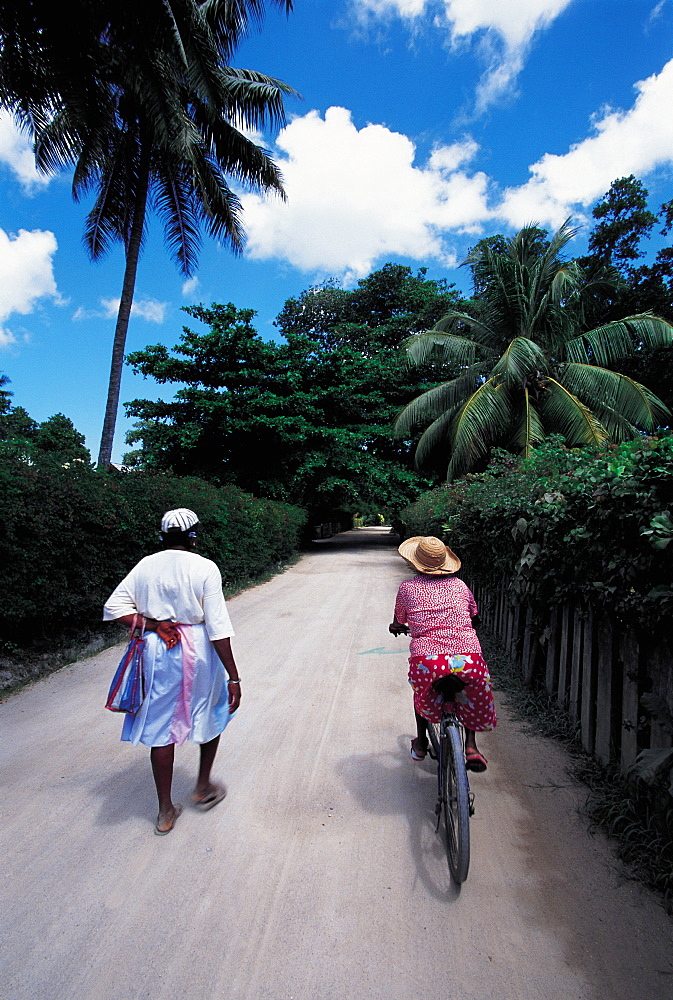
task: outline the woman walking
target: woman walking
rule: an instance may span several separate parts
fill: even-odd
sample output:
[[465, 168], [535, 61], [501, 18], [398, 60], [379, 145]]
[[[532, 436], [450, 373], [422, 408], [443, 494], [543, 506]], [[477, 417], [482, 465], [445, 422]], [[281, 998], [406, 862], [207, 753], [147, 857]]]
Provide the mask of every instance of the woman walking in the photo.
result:
[[[487, 761], [477, 747], [476, 732], [494, 729], [497, 722], [489, 674], [473, 624], [478, 612], [475, 600], [467, 585], [455, 575], [462, 562], [441, 540], [433, 536], [408, 538], [399, 548], [399, 553], [418, 573], [417, 577], [402, 582], [398, 590], [393, 621], [388, 630], [395, 635], [407, 630], [411, 636], [408, 680], [413, 688], [417, 736], [411, 741], [411, 757], [417, 761], [423, 760], [428, 752], [427, 722], [441, 721], [444, 700], [454, 701], [456, 714], [466, 731], [465, 749], [466, 767], [473, 771], [486, 771]], [[445, 699], [441, 679], [450, 675], [455, 679], [451, 696]]]
[[191, 802], [203, 812], [220, 803], [227, 793], [224, 785], [211, 782], [211, 772], [222, 732], [240, 704], [240, 679], [230, 644], [234, 633], [224, 599], [220, 572], [216, 564], [194, 552], [199, 526], [197, 515], [186, 507], [166, 512], [160, 524], [164, 550], [141, 559], [110, 596], [104, 608], [104, 620], [115, 620], [131, 626], [144, 623], [146, 637], [144, 655], [145, 698], [137, 712], [125, 716], [121, 739], [150, 747], [150, 758], [159, 804], [155, 833], [162, 836], [171, 832], [184, 807], [172, 801], [172, 783], [175, 747], [188, 739], [200, 745], [200, 767]]

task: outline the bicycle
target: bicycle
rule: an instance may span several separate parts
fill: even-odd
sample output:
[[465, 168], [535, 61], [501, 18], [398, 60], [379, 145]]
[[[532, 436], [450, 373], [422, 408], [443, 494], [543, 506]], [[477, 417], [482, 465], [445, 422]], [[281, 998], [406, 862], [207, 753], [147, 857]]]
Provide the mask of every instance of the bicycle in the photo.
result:
[[[470, 840], [469, 819], [474, 813], [474, 795], [470, 789], [464, 749], [464, 729], [456, 716], [454, 707], [456, 695], [465, 687], [464, 682], [455, 675], [448, 674], [433, 681], [433, 688], [444, 696], [444, 709], [441, 721], [437, 723], [426, 722], [430, 756], [437, 761], [438, 798], [435, 808], [437, 833], [443, 817], [445, 848], [450, 872], [456, 883], [461, 884], [467, 877], [470, 860]], [[392, 634], [408, 633], [408, 627], [402, 626]]]
[[468, 874], [470, 859], [470, 838], [469, 819], [474, 813], [474, 795], [470, 789], [464, 751], [464, 730], [456, 716], [453, 705], [455, 696], [464, 686], [463, 682], [449, 674], [434, 682], [433, 687], [441, 692], [443, 687], [450, 696], [450, 700], [445, 701], [443, 715], [440, 723], [425, 722], [432, 750], [431, 754], [438, 763], [438, 799], [434, 810], [437, 818], [436, 832], [443, 816], [445, 844], [449, 868], [454, 879], [459, 885], [464, 882]]

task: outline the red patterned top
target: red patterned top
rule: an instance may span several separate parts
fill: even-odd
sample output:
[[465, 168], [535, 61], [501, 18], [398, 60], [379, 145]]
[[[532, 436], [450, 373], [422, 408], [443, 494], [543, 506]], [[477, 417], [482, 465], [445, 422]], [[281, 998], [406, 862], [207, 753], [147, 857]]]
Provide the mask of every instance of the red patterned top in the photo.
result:
[[410, 656], [418, 656], [440, 654], [481, 654], [480, 644], [470, 619], [477, 614], [477, 607], [474, 597], [465, 583], [457, 577], [419, 575], [410, 580], [403, 581], [399, 588], [395, 606], [395, 618], [400, 624], [409, 624], [411, 637]]

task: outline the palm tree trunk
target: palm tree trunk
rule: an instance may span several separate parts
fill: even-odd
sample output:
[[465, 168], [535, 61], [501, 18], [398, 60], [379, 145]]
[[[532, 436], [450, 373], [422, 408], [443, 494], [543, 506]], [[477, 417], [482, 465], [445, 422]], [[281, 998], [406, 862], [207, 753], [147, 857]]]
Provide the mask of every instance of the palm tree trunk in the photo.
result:
[[130, 237], [125, 256], [125, 267], [122, 291], [115, 330], [107, 401], [98, 460], [98, 468], [108, 469], [111, 463], [113, 443], [118, 410], [127, 333], [133, 300], [145, 218], [149, 183], [149, 160], [145, 169], [141, 171], [142, 183], [137, 195]]

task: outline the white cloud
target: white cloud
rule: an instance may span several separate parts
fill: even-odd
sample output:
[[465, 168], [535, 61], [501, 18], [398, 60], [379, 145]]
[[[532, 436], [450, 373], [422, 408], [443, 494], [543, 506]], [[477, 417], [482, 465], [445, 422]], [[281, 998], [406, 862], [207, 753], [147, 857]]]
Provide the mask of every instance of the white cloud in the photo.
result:
[[421, 16], [429, 5], [428, 0], [353, 0], [356, 10], [363, 14], [371, 14], [381, 17], [392, 14], [396, 14], [403, 18], [416, 18]]
[[53, 272], [53, 257], [58, 245], [54, 234], [48, 231], [32, 231], [20, 230], [17, 235], [8, 234], [0, 228], [0, 346], [6, 347], [18, 341], [16, 335], [4, 325], [10, 316], [16, 313], [26, 315], [34, 311], [40, 299], [51, 299], [61, 304]]
[[424, 164], [415, 163], [416, 150], [411, 138], [374, 123], [357, 130], [347, 109], [330, 107], [323, 118], [315, 111], [296, 119], [279, 134], [276, 158], [284, 176], [288, 202], [243, 194], [244, 220], [249, 236], [247, 254], [256, 259], [280, 259], [304, 271], [349, 277], [363, 276], [385, 256], [406, 256], [419, 261], [435, 260], [451, 266], [457, 256], [451, 244], [463, 234], [483, 234], [486, 224], [512, 229], [533, 221], [555, 228], [568, 216], [581, 217], [583, 211], [605, 193], [614, 179], [634, 173], [643, 179], [654, 170], [673, 168], [673, 59], [660, 72], [635, 85], [636, 98], [630, 110], [605, 110], [592, 122], [590, 134], [562, 155], [546, 154], [529, 168], [530, 180], [498, 194], [495, 183], [474, 165], [480, 149], [472, 138], [435, 149]]
[[579, 206], [588, 207], [607, 190], [614, 179], [631, 174], [641, 177], [662, 166], [670, 168], [673, 164], [673, 59], [659, 73], [635, 84], [637, 96], [633, 106], [629, 111], [607, 109], [593, 124], [594, 133], [562, 155], [546, 154], [529, 168], [532, 176], [525, 185], [506, 190], [497, 214], [516, 227], [535, 219], [556, 226]]
[[654, 24], [658, 20], [662, 14], [668, 0], [659, 0], [651, 11], [648, 20], [650, 26]]
[[452, 46], [476, 42], [478, 53], [487, 66], [477, 88], [476, 111], [482, 111], [511, 89], [523, 66], [526, 54], [535, 35], [547, 28], [574, 0], [352, 0], [356, 13], [361, 17], [374, 17], [399, 16], [415, 27], [423, 17], [431, 17], [433, 30], [445, 30]]
[[50, 182], [51, 178], [40, 173], [36, 170], [34, 157], [31, 143], [27, 136], [17, 128], [11, 115], [3, 111], [0, 115], [0, 161], [11, 169], [27, 194], [31, 194], [43, 188]]
[[[162, 324], [165, 320], [168, 303], [162, 303], [153, 299], [140, 299], [133, 302], [131, 310], [131, 315], [147, 321]], [[88, 309], [82, 306], [77, 308], [72, 317], [73, 321], [77, 321], [97, 319], [116, 319], [120, 304], [120, 298], [100, 298], [101, 309]]]
[[[153, 323], [162, 324], [165, 320], [166, 312], [168, 307], [168, 303], [162, 303], [153, 299], [137, 299], [133, 301], [131, 309], [131, 315]], [[120, 298], [115, 298], [105, 299], [101, 298], [100, 302], [104, 310], [103, 317], [111, 319], [116, 319], [120, 304]]]
[[242, 195], [248, 239], [247, 254], [255, 259], [282, 258], [302, 270], [362, 276], [370, 271], [376, 259], [387, 254], [405, 255], [417, 259], [435, 258], [449, 263], [456, 259], [442, 237], [445, 231], [473, 231], [489, 215], [486, 205], [487, 178], [480, 171], [469, 176], [464, 168], [477, 152], [478, 147], [471, 139], [435, 150], [425, 167], [414, 165], [415, 147], [410, 138], [375, 124], [357, 130], [347, 109], [333, 107], [327, 110], [324, 119], [315, 111], [296, 119], [279, 134], [277, 160], [284, 178], [287, 203], [250, 194]]
[[184, 282], [182, 286], [181, 292], [183, 297], [188, 297], [192, 296], [199, 286], [199, 281], [197, 277], [192, 277]]

